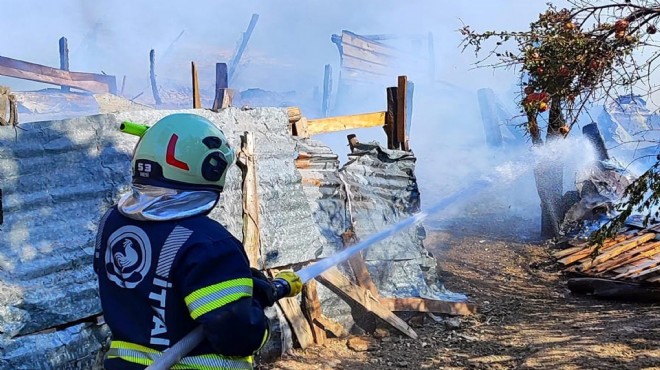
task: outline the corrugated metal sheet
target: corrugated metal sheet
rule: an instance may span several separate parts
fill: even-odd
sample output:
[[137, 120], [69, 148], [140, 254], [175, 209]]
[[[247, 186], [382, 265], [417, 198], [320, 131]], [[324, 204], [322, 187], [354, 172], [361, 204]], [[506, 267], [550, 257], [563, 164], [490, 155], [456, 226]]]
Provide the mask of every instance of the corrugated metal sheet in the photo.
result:
[[[10, 353], [9, 349], [22, 350], [12, 344], [30, 334], [60, 325], [66, 326], [73, 322], [100, 314], [96, 280], [91, 265], [96, 225], [103, 212], [114, 203], [130, 182], [130, 156], [137, 138], [118, 132], [118, 125], [123, 119], [150, 124], [175, 111], [148, 111], [93, 116], [67, 120], [25, 124], [18, 130], [6, 127], [0, 128], [0, 186], [3, 192], [4, 221], [0, 228], [0, 338], [4, 349], [0, 360], [21, 357], [22, 353]], [[294, 142], [288, 131], [288, 120], [285, 110], [271, 108], [244, 110], [232, 108], [218, 113], [202, 110], [192, 111], [210, 119], [225, 131], [233, 147], [239, 148], [239, 136], [246, 131], [255, 132], [263, 253], [267, 267], [276, 267], [313, 259], [326, 242], [321, 236], [312, 217], [301, 183], [301, 178], [294, 166]], [[229, 186], [212, 215], [241, 239], [242, 203], [240, 171], [236, 165], [232, 167], [228, 180]], [[44, 352], [60, 343], [36, 339]], [[78, 358], [76, 353], [65, 349], [65, 354], [74, 363]]]

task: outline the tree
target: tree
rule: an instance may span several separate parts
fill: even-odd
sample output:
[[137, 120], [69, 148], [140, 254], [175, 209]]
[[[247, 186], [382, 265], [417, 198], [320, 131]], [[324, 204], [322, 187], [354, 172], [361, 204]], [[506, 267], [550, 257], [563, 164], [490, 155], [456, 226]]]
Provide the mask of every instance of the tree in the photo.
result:
[[[476, 32], [466, 25], [461, 29], [464, 49], [473, 48], [480, 67], [515, 68], [520, 75], [520, 91], [518, 103], [527, 119], [526, 130], [535, 146], [566, 137], [576, 123], [588, 104], [638, 90], [650, 93], [655, 90], [650, 78], [657, 67], [655, 62], [660, 58], [660, 50], [654, 40], [660, 18], [660, 1], [633, 1], [571, 0], [572, 9], [559, 9], [550, 2], [546, 11], [524, 31], [496, 31]], [[559, 206], [561, 198], [562, 166], [558, 161], [551, 161], [536, 168], [535, 175], [543, 213], [543, 235], [558, 236]], [[623, 203], [621, 217], [638, 205], [629, 202], [640, 201], [650, 207], [660, 194], [654, 181], [659, 178], [648, 172], [630, 187], [628, 203]], [[655, 192], [649, 199], [637, 193], [654, 188]], [[541, 133], [543, 123], [547, 125], [545, 143]], [[613, 220], [608, 233], [614, 232], [614, 223], [621, 221]]]

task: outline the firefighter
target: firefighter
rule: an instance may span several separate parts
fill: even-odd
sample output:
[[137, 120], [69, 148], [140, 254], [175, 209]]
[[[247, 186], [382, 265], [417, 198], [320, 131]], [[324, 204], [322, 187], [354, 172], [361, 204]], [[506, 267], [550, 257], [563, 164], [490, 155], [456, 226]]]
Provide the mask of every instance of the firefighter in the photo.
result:
[[[112, 341], [104, 363], [106, 370], [143, 369], [201, 323], [206, 339], [177, 364], [179, 369], [252, 369], [252, 355], [264, 345], [269, 335], [269, 323], [263, 311], [277, 300], [272, 282], [257, 270], [251, 269], [242, 244], [221, 225], [207, 216], [215, 206], [223, 189], [227, 172], [236, 157], [222, 131], [205, 118], [191, 114], [173, 114], [165, 117], [146, 130], [134, 149], [132, 161], [132, 188], [101, 219], [96, 240], [94, 270], [98, 276], [100, 297], [104, 318], [112, 333]], [[299, 278], [293, 271], [285, 271], [276, 276], [287, 281], [290, 287], [289, 296], [295, 296], [303, 288]]]

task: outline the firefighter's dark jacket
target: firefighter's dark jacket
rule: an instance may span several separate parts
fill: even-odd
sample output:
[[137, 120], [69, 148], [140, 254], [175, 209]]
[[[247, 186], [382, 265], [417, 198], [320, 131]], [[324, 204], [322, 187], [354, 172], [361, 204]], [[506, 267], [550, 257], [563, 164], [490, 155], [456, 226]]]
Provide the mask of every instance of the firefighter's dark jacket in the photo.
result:
[[114, 206], [101, 219], [96, 241], [94, 267], [98, 276], [101, 302], [104, 318], [112, 333], [112, 342], [105, 361], [105, 369], [143, 369], [152, 363], [161, 353], [199, 325], [203, 324], [206, 340], [182, 360], [176, 368], [187, 369], [252, 369], [252, 354], [262, 346], [268, 337], [268, 321], [264, 314], [262, 304], [253, 298], [254, 283], [243, 246], [222, 226], [204, 215], [164, 222], [138, 221], [125, 217]]

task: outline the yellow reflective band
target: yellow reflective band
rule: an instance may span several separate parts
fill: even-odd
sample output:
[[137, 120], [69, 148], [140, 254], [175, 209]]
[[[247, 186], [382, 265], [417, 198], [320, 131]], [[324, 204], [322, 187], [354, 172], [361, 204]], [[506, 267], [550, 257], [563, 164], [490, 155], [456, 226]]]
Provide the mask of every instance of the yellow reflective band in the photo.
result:
[[[253, 360], [252, 356], [244, 357], [225, 357], [220, 355], [210, 354], [205, 355], [191, 356], [182, 358], [177, 364], [173, 365], [172, 369], [184, 370], [252, 370], [252, 364]], [[155, 360], [162, 356], [162, 352], [145, 347], [137, 344], [120, 341], [113, 341], [107, 354], [108, 359], [117, 358], [129, 362], [145, 366], [153, 364]]]
[[244, 297], [252, 297], [253, 281], [251, 278], [238, 278], [209, 286], [196, 290], [184, 298], [192, 318], [195, 319], [204, 314], [218, 308]]
[[112, 341], [110, 347], [111, 348], [123, 349], [127, 349], [134, 350], [147, 353], [160, 354], [161, 352], [141, 345], [133, 343], [122, 341]]

